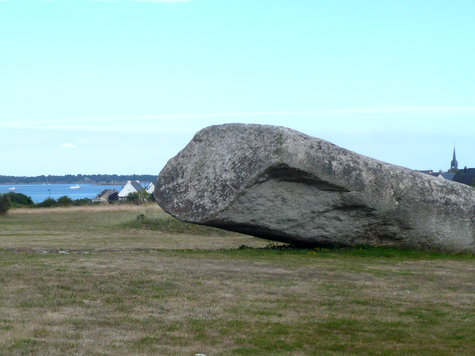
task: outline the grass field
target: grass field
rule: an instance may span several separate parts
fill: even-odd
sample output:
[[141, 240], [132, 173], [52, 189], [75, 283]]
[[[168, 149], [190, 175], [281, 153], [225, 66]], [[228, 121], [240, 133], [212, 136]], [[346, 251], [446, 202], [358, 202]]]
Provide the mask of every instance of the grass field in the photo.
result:
[[0, 220], [0, 355], [244, 355], [475, 355], [475, 257], [467, 255], [446, 255], [424, 252], [366, 248], [347, 250], [299, 250], [271, 245], [264, 240], [202, 227], [189, 226], [169, 218], [155, 206], [134, 207], [14, 210]]

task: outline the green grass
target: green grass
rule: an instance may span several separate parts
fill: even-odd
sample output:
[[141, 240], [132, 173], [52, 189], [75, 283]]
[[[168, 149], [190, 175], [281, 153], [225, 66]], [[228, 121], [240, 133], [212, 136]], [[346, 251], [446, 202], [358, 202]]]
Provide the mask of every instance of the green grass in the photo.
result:
[[199, 235], [217, 235], [222, 236], [237, 235], [239, 234], [216, 228], [184, 222], [176, 219], [164, 213], [159, 214], [155, 214], [155, 216], [145, 215], [144, 213], [140, 213], [133, 219], [119, 224], [119, 227], [124, 228], [140, 229], [145, 230], [159, 231], [171, 233], [181, 234], [185, 233]]
[[[475, 353], [475, 257], [467, 254], [458, 255], [362, 246], [354, 249], [298, 249], [237, 234], [194, 233], [187, 227], [148, 228], [145, 222], [170, 219], [159, 211], [141, 210], [72, 212], [60, 211], [29, 214], [13, 214], [0, 219], [0, 336], [0, 355], [194, 355], [198, 353], [213, 355], [468, 355]], [[66, 247], [69, 254], [60, 253]], [[146, 218], [137, 220], [139, 213]]]

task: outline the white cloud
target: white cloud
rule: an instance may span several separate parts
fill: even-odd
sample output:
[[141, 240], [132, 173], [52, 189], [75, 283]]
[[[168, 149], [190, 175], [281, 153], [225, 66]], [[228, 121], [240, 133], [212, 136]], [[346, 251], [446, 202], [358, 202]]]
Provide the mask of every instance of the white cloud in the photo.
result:
[[332, 114], [428, 114], [432, 115], [435, 114], [448, 115], [446, 114], [454, 115], [458, 115], [471, 114], [475, 113], [475, 106], [460, 106], [456, 107], [387, 107], [365, 108], [335, 109], [337, 110], [323, 110], [318, 113], [327, 114], [325, 113]]
[[[7, 129], [16, 129], [36, 131], [61, 132], [78, 132], [101, 133], [188, 133], [197, 131], [197, 127], [189, 127], [185, 128], [175, 127], [149, 126], [145, 125], [141, 126], [134, 125], [130, 126], [116, 125], [113, 126], [109, 125], [99, 125], [95, 126], [91, 125], [76, 125], [72, 124], [68, 125], [60, 124], [38, 125], [39, 124], [29, 122], [21, 123], [17, 123], [13, 124], [4, 124], [0, 123], [0, 128]], [[64, 143], [59, 147], [66, 148], [76, 148], [76, 146], [70, 143]], [[85, 139], [78, 142], [79, 145], [83, 145], [89, 143], [89, 141]]]
[[[131, 1], [150, 2], [156, 2], [171, 3], [188, 2], [192, 0], [129, 0], [127, 1]], [[115, 2], [119, 0], [86, 0], [89, 1], [98, 1]], [[6, 0], [0, 0], [1, 1], [8, 1]], [[124, 0], [126, 1], [128, 0]]]
[[72, 145], [74, 144], [68, 143], [64, 143], [59, 147], [64, 148], [74, 148], [77, 146]]
[[[25, 129], [47, 131], [80, 132], [112, 133], [161, 133], [166, 132], [170, 133], [175, 132], [193, 132], [197, 130], [194, 128], [182, 128], [166, 127], [144, 126], [96, 126], [74, 125], [29, 125], [23, 128]], [[71, 148], [71, 146], [63, 146], [66, 145], [72, 145], [70, 144], [63, 144], [62, 147], [67, 147]], [[83, 144], [87, 142], [81, 141], [80, 144]]]
[[460, 115], [475, 114], [475, 106], [461, 106], [457, 107], [386, 107], [364, 108], [335, 109], [321, 110], [291, 111], [275, 111], [253, 112], [234, 112], [183, 114], [156, 115], [146, 116], [120, 117], [85, 119], [80, 121], [127, 121], [139, 119], [144, 120], [177, 119], [195, 119], [212, 118], [235, 117], [258, 116], [302, 115], [331, 114], [388, 114], [405, 115], [410, 114], [435, 115]]
[[[369, 126], [372, 131], [380, 129], [376, 124], [386, 125], [387, 130], [396, 130], [399, 124], [393, 119], [400, 118], [412, 119], [410, 127], [415, 133], [419, 130], [428, 131], [433, 126], [433, 130], [437, 130], [435, 123], [442, 124], [447, 120], [447, 116], [464, 123], [470, 121], [475, 113], [475, 106], [462, 106], [458, 107], [388, 107], [293, 111], [239, 112], [157, 115], [145, 116], [114, 117], [83, 119], [43, 121], [41, 125], [33, 121], [17, 122], [19, 121], [0, 122], [0, 129], [15, 129], [41, 131], [70, 132], [125, 133], [190, 133], [209, 125], [226, 123], [232, 121], [246, 123], [263, 123], [287, 126], [289, 116], [294, 116], [292, 122], [296, 129], [309, 125], [310, 119], [335, 118], [335, 125], [327, 125], [326, 130], [335, 131], [342, 131], [342, 127], [353, 132], [355, 124], [360, 130], [367, 131]], [[66, 148], [72, 148], [70, 143], [60, 146]], [[465, 129], [471, 132], [475, 129], [469, 126]], [[392, 126], [387, 126], [391, 122]], [[82, 144], [87, 142], [78, 142]]]
[[134, 1], [139, 1], [156, 2], [164, 2], [168, 3], [183, 2], [187, 2], [192, 0], [131, 0]]

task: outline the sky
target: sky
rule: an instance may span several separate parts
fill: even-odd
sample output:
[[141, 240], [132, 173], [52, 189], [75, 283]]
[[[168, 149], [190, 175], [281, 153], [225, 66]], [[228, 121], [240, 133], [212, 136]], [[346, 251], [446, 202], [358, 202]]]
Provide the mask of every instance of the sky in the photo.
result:
[[210, 125], [238, 122], [286, 126], [367, 156], [412, 169], [448, 170], [455, 146], [459, 167], [475, 167], [475, 4], [472, 0], [297, 0], [293, 1], [275, 0], [115, 0], [0, 0], [0, 175], [27, 176], [77, 174], [158, 174], [167, 161], [183, 149], [197, 131]]

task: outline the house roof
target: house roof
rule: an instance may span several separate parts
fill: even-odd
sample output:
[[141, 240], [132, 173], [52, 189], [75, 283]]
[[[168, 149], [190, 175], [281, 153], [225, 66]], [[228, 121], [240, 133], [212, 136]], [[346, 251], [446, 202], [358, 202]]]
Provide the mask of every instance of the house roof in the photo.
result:
[[463, 169], [460, 169], [456, 172], [454, 177], [453, 180], [454, 181], [468, 185], [470, 185], [475, 184], [475, 168], [467, 168]]
[[110, 199], [108, 198], [115, 194], [119, 194], [118, 193], [114, 188], [114, 190], [110, 190], [103, 195], [102, 198], [105, 199]]
[[[110, 191], [113, 191], [110, 189], [106, 189], [104, 190], [96, 196], [98, 197], [96, 198], [100, 198], [102, 197], [107, 193]], [[114, 190], [115, 192], [115, 189]]]
[[436, 177], [441, 177], [447, 180], [453, 180], [453, 179], [455, 175], [455, 173], [441, 173]]
[[112, 200], [118, 200], [118, 192], [114, 189], [105, 189], [100, 193], [92, 200], [95, 202], [106, 202]]
[[99, 193], [95, 199], [98, 200], [105, 200], [107, 201], [111, 195], [115, 194], [119, 194], [118, 193], [115, 189], [106, 189]]
[[144, 190], [143, 186], [138, 182], [134, 181], [135, 182], [131, 182], [132, 186], [134, 187], [137, 192], [140, 192]]

